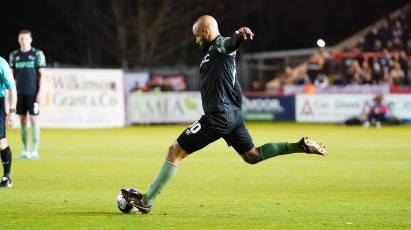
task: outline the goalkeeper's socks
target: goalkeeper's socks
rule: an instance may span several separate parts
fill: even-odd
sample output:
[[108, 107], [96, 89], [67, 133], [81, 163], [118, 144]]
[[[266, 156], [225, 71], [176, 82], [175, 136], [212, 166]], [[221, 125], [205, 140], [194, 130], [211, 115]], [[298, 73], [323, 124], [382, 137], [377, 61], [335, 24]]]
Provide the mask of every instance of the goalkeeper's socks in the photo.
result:
[[268, 143], [263, 145], [259, 147], [261, 158], [264, 160], [272, 157], [294, 153], [304, 152], [303, 148], [302, 147], [299, 143], [293, 143], [281, 142], [279, 143]]
[[3, 166], [4, 173], [4, 177], [10, 178], [11, 165], [12, 161], [12, 154], [11, 150], [8, 145], [5, 149], [0, 151], [1, 159]]
[[175, 176], [178, 169], [178, 167], [169, 161], [166, 160], [163, 164], [158, 175], [151, 185], [149, 189], [145, 195], [144, 193], [143, 200], [144, 205], [150, 206], [156, 198], [161, 192], [167, 183]]
[[21, 140], [23, 144], [24, 150], [24, 152], [28, 152], [29, 151], [28, 138], [28, 126], [27, 122], [23, 122], [22, 121], [20, 130]]

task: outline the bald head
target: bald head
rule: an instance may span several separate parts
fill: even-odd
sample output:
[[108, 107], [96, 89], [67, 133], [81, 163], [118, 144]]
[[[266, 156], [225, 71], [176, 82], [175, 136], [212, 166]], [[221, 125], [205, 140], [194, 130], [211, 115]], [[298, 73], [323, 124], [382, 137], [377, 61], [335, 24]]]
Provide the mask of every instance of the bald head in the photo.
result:
[[213, 41], [219, 34], [218, 25], [216, 20], [211, 16], [207, 15], [203, 15], [197, 19], [193, 26], [193, 35], [195, 36], [196, 40], [197, 43], [202, 46], [204, 43]]

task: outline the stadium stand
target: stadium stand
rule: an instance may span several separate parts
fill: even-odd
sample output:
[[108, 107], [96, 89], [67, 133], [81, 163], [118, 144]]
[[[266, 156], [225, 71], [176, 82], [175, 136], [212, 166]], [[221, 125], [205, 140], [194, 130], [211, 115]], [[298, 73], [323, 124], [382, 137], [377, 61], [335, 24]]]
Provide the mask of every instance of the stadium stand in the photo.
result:
[[350, 38], [340, 46], [326, 49], [320, 49], [312, 54], [309, 59], [296, 67], [286, 66], [284, 73], [277, 75], [271, 80], [265, 83], [265, 90], [269, 92], [278, 93], [282, 94], [284, 91], [283, 87], [289, 85], [304, 85], [303, 90], [309, 92], [311, 87], [320, 88], [325, 88], [331, 86], [370, 85], [388, 85], [395, 90], [400, 90], [406, 88], [405, 92], [411, 92], [406, 86], [410, 85], [411, 81], [411, 41], [410, 37], [411, 19], [411, 7], [408, 5], [392, 14], [387, 18], [381, 20], [371, 26], [366, 30]]

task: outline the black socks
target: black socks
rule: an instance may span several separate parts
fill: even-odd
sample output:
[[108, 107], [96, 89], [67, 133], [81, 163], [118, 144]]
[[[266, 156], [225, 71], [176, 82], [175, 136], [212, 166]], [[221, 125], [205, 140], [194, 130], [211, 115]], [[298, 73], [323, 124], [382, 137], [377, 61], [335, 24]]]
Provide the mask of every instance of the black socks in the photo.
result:
[[12, 154], [11, 150], [9, 146], [8, 145], [5, 149], [0, 151], [1, 159], [3, 165], [4, 175], [5, 177], [10, 178], [11, 163], [12, 159]]

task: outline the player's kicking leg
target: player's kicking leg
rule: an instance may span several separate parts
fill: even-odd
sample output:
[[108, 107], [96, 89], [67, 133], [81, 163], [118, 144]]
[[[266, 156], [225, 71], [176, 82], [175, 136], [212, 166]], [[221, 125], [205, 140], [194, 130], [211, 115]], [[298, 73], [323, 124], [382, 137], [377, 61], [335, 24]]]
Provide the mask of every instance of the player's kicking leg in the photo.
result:
[[209, 125], [207, 119], [203, 116], [199, 121], [195, 122], [186, 129], [169, 148], [168, 153], [159, 173], [151, 185], [148, 191], [144, 194], [127, 192], [129, 191], [122, 189], [121, 191], [124, 197], [127, 201], [138, 209], [141, 213], [146, 214], [150, 212], [152, 204], [156, 198], [161, 192], [168, 182], [175, 176], [181, 161], [190, 154], [199, 150], [211, 143], [219, 139], [221, 135], [217, 133], [211, 128], [204, 128]]
[[143, 214], [147, 214], [150, 212], [153, 202], [156, 198], [161, 192], [165, 186], [176, 174], [179, 165], [182, 159], [183, 159], [188, 155], [176, 141], [169, 149], [166, 159], [162, 166], [158, 175], [151, 185], [148, 191], [144, 195], [138, 192], [130, 192], [125, 189], [121, 189], [122, 194], [125, 200], [135, 207]]
[[315, 154], [325, 156], [327, 155], [327, 151], [324, 145], [316, 141], [312, 138], [308, 137], [303, 137], [299, 142], [295, 143], [282, 142], [274, 143], [268, 143], [256, 148], [257, 147], [253, 147], [250, 151], [243, 153], [245, 154], [240, 154], [247, 163], [254, 164], [258, 163], [265, 160], [276, 156], [289, 154], [296, 153], [302, 153], [304, 152], [308, 154]]

